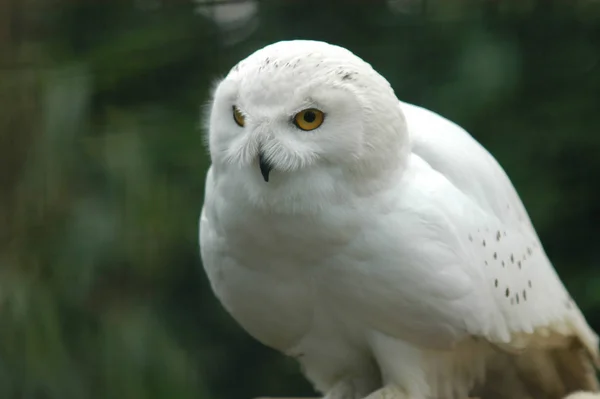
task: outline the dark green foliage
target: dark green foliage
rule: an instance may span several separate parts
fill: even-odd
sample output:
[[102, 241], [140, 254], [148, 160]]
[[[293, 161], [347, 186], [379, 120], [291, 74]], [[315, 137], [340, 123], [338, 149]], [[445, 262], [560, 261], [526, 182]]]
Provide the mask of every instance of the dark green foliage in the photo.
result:
[[296, 38], [324, 40], [345, 46], [368, 61], [392, 83], [400, 99], [426, 106], [464, 126], [495, 155], [508, 172], [526, 204], [551, 259], [595, 329], [600, 332], [600, 226], [600, 17], [600, 7], [595, 1], [446, 1], [411, 2], [407, 13], [392, 12], [386, 1], [311, 1], [261, 2], [254, 18], [228, 31], [185, 1], [59, 2], [51, 6], [26, 2], [18, 8], [13, 31], [0, 31], [0, 45], [8, 42], [0, 75], [1, 227], [0, 246], [0, 398], [68, 399], [73, 398], [249, 398], [259, 395], [310, 395], [310, 387], [300, 376], [294, 362], [255, 342], [234, 323], [214, 298], [200, 264], [196, 227], [203, 196], [204, 175], [209, 161], [204, 144], [200, 108], [209, 98], [211, 83], [247, 54], [273, 41]]

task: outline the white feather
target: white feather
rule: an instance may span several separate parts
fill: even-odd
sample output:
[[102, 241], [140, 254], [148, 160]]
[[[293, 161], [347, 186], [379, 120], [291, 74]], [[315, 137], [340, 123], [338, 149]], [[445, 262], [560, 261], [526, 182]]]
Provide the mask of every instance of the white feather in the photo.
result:
[[[216, 89], [212, 108], [208, 140], [213, 164], [207, 176], [205, 201], [200, 223], [201, 256], [214, 291], [227, 310], [256, 340], [298, 358], [315, 387], [334, 398], [342, 381], [356, 381], [352, 398], [364, 396], [377, 386], [380, 372], [385, 384], [394, 384], [415, 398], [436, 397], [463, 398], [482, 376], [492, 346], [516, 352], [525, 348], [563, 346], [576, 336], [597, 358], [597, 338], [569, 296], [545, 254], [524, 207], [505, 173], [492, 156], [461, 128], [433, 112], [398, 101], [389, 84], [366, 63], [345, 49], [320, 42], [292, 41], [268, 45], [237, 65]], [[289, 122], [295, 113], [306, 107], [317, 107], [327, 114], [322, 126], [311, 132], [300, 131]], [[257, 158], [261, 148], [274, 166], [269, 184], [262, 180]], [[244, 128], [237, 126], [230, 115], [233, 104], [247, 116]]]

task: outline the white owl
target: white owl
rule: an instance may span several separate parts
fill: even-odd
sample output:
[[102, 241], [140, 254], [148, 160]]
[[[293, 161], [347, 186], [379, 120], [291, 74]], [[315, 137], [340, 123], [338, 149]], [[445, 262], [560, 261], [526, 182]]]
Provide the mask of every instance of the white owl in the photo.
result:
[[212, 164], [206, 179], [206, 194], [200, 222], [201, 257], [215, 295], [246, 331], [261, 342], [299, 360], [309, 381], [329, 399], [361, 399], [380, 389], [393, 390], [398, 398], [463, 399], [472, 394], [486, 399], [557, 398], [578, 390], [597, 391], [594, 364], [598, 364], [598, 339], [567, 292], [548, 259], [516, 191], [497, 161], [463, 129], [433, 112], [399, 101], [388, 82], [365, 62], [346, 49], [319, 41], [282, 41], [260, 49], [234, 67], [217, 86], [210, 111], [208, 140]]

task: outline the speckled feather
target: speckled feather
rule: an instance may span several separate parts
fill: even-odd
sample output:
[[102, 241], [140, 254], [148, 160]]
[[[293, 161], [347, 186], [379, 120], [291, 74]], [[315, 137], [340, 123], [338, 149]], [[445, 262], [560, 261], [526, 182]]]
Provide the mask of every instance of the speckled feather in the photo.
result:
[[[461, 128], [433, 112], [398, 101], [389, 83], [368, 64], [341, 47], [313, 41], [289, 41], [266, 46], [235, 66], [217, 87], [211, 108], [208, 139], [212, 165], [207, 176], [205, 201], [200, 222], [201, 256], [214, 292], [233, 317], [256, 339], [299, 360], [308, 378], [331, 399], [359, 399], [383, 385], [395, 385], [410, 398], [463, 398], [478, 386], [485, 387], [490, 367], [500, 355], [522, 360], [509, 366], [518, 374], [541, 368], [526, 359], [541, 359], [554, 350], [564, 351], [579, 365], [598, 360], [597, 338], [568, 294], [546, 256], [525, 209], [506, 174], [490, 154]], [[308, 107], [316, 107], [326, 114], [323, 125], [311, 132], [300, 131], [291, 122], [294, 114]], [[595, 386], [595, 378], [584, 375], [582, 383], [544, 389], [546, 397]], [[259, 151], [274, 167], [269, 183], [262, 180], [257, 161]], [[544, 382], [538, 378], [524, 388], [524, 377], [515, 378], [505, 398]], [[242, 128], [232, 120], [232, 106], [237, 106], [246, 119]], [[583, 346], [587, 354], [580, 358], [573, 345]]]
[[[472, 225], [463, 232], [463, 242], [475, 253], [476, 261], [485, 273], [488, 284], [505, 319], [511, 336], [510, 345], [517, 347], [527, 344], [527, 340], [533, 336], [536, 340], [553, 332], [560, 334], [576, 334], [588, 348], [594, 359], [598, 358], [597, 336], [588, 326], [576, 305], [564, 287], [547, 257], [526, 211], [512, 184], [496, 160], [463, 129], [429, 111], [404, 103], [405, 113], [412, 115], [409, 126], [414, 142], [413, 153], [421, 157], [435, 170], [441, 173], [453, 186], [471, 199], [482, 214], [476, 216]], [[535, 330], [539, 333], [529, 337], [520, 333], [530, 334]]]

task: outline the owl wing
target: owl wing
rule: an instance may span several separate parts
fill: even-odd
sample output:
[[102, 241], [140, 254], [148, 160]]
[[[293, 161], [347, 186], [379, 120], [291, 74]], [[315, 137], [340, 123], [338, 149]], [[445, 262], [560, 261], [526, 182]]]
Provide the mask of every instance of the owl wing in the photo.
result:
[[374, 329], [428, 348], [448, 348], [467, 336], [478, 336], [506, 349], [515, 351], [532, 346], [541, 347], [565, 346], [577, 337], [594, 358], [598, 357], [597, 347], [598, 339], [569, 295], [545, 254], [523, 205], [505, 173], [492, 156], [462, 129], [434, 113], [402, 103], [414, 145], [408, 169], [388, 199], [394, 206], [386, 216], [370, 221], [365, 228], [364, 236], [347, 249], [344, 261], [323, 271], [322, 282], [327, 285], [329, 299], [340, 312], [348, 312]]
[[[504, 231], [499, 229], [488, 237], [494, 243], [489, 248], [497, 247], [497, 251], [485, 250], [482, 242], [479, 257], [492, 257], [484, 267], [499, 263], [507, 283], [504, 292], [504, 301], [499, 296], [494, 277], [495, 296], [513, 337], [509, 344], [517, 346], [539, 341], [539, 334], [546, 336], [542, 341], [552, 342], [555, 335], [579, 338], [598, 363], [598, 337], [590, 328], [577, 306], [569, 295], [544, 251], [527, 211], [506, 173], [492, 155], [461, 127], [433, 112], [410, 104], [400, 103], [406, 116], [414, 142], [413, 152], [418, 155], [472, 201], [495, 222], [505, 227]], [[533, 282], [540, 278], [545, 290], [533, 290]], [[514, 284], [520, 286], [522, 292], [511, 292], [508, 286]], [[488, 279], [497, 272], [485, 267]], [[519, 305], [530, 302], [523, 313]], [[507, 238], [507, 231], [512, 231], [511, 238]], [[529, 290], [531, 298], [526, 298]], [[543, 295], [552, 295], [551, 299]], [[531, 334], [531, 328], [536, 334]]]

